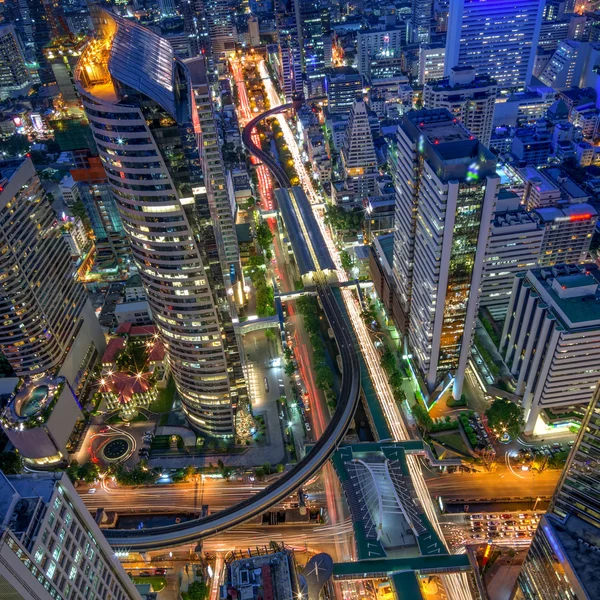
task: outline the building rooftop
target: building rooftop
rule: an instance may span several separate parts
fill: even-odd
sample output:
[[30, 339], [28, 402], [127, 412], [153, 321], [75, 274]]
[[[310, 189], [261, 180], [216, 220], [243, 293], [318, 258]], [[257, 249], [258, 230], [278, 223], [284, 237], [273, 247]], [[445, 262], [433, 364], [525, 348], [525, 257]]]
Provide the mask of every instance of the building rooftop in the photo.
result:
[[110, 364], [114, 363], [117, 357], [121, 351], [125, 346], [125, 339], [121, 337], [110, 339], [102, 358], [102, 364]]
[[291, 598], [296, 596], [291, 571], [291, 558], [287, 551], [241, 558], [230, 563], [228, 569], [229, 576], [228, 581], [228, 587], [235, 588], [239, 600], [274, 600], [274, 598]]
[[39, 498], [46, 503], [51, 499], [56, 483], [62, 477], [62, 473], [34, 474], [10, 476], [6, 476], [0, 470], [0, 530], [8, 526], [15, 534], [24, 531], [29, 524], [33, 510]]
[[598, 216], [596, 209], [588, 203], [580, 203], [566, 206], [564, 208], [550, 207], [535, 208], [534, 212], [538, 217], [542, 224], [551, 223], [558, 221], [588, 221]]
[[533, 184], [539, 193], [546, 193], [558, 190], [558, 187], [551, 181], [539, 170], [532, 166], [526, 166], [519, 169], [519, 171], [525, 181]]
[[405, 114], [401, 127], [417, 146], [419, 153], [424, 154], [427, 159], [442, 181], [459, 180], [467, 179], [472, 180], [482, 179], [487, 176], [496, 176], [496, 157], [484, 146], [446, 109], [427, 109], [418, 111], [411, 111]]
[[549, 305], [551, 311], [566, 331], [587, 328], [600, 329], [600, 295], [599, 291], [600, 277], [600, 270], [595, 264], [577, 265], [558, 265], [551, 267], [531, 269], [528, 273], [528, 278], [539, 293], [541, 298]]

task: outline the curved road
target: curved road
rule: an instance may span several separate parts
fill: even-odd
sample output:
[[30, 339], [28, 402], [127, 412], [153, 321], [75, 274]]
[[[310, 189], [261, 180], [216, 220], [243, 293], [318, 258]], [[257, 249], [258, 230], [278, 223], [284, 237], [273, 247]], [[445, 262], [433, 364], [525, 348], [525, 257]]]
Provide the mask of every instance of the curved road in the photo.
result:
[[268, 153], [264, 151], [252, 141], [251, 136], [252, 131], [257, 124], [262, 120], [268, 117], [285, 111], [293, 107], [292, 103], [288, 103], [271, 109], [259, 115], [247, 123], [242, 132], [242, 140], [247, 149], [263, 163], [266, 165], [275, 177], [281, 187], [291, 187], [290, 181], [286, 173], [277, 161]]
[[[194, 519], [181, 524], [138, 530], [105, 530], [105, 537], [113, 547], [139, 551], [169, 547], [180, 544], [191, 543], [226, 530], [262, 513], [288, 496], [297, 489], [324, 465], [341, 441], [355, 412], [360, 390], [360, 368], [356, 349], [353, 345], [350, 327], [329, 287], [321, 284], [317, 289], [326, 316], [334, 333], [342, 360], [342, 382], [336, 410], [329, 424], [310, 452], [291, 469], [264, 490], [232, 507], [204, 518]], [[253, 143], [250, 136], [253, 128], [260, 120], [288, 109], [293, 105], [289, 104], [266, 111], [248, 123], [243, 132], [243, 141], [250, 151], [269, 167], [282, 186], [289, 187], [290, 183], [285, 173], [273, 157], [264, 152]]]
[[349, 325], [345, 320], [331, 291], [327, 286], [321, 286], [318, 291], [327, 318], [334, 333], [342, 360], [342, 383], [337, 407], [332, 419], [323, 434], [308, 454], [289, 471], [285, 473], [274, 483], [250, 498], [228, 509], [200, 519], [195, 519], [176, 525], [138, 530], [105, 530], [105, 537], [113, 547], [139, 551], [171, 547], [178, 544], [191, 543], [226, 530], [262, 513], [288, 496], [305, 482], [326, 462], [342, 440], [353, 415], [359, 398], [360, 382], [360, 371], [358, 357], [349, 332]]

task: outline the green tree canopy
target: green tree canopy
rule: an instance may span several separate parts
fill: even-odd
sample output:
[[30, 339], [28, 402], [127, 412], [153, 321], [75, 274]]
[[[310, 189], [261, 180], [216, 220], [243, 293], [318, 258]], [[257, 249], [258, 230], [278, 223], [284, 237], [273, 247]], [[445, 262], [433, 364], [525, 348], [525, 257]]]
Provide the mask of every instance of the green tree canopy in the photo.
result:
[[500, 435], [503, 431], [507, 431], [512, 437], [516, 437], [524, 425], [523, 408], [512, 402], [506, 399], [496, 399], [486, 411], [486, 415], [488, 420], [488, 426]]
[[6, 475], [13, 474], [17, 474], [21, 472], [22, 468], [22, 459], [16, 452], [12, 451], [8, 451], [0, 453], [0, 468]]
[[269, 250], [273, 241], [274, 237], [266, 222], [262, 222], [257, 226], [256, 231], [256, 238], [259, 245], [264, 251]]
[[209, 588], [205, 581], [194, 581], [188, 586], [188, 591], [184, 593], [186, 600], [207, 600], [209, 596]]
[[416, 404], [412, 409], [413, 416], [414, 416], [419, 426], [425, 431], [430, 431], [433, 425], [433, 421], [427, 410], [420, 404]]

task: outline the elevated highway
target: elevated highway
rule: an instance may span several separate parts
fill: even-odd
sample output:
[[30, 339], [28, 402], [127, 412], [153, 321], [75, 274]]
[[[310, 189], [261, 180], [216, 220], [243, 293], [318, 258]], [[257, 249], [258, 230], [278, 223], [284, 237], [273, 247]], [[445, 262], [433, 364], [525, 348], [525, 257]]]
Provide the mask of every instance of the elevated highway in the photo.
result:
[[354, 414], [359, 397], [360, 383], [360, 371], [357, 352], [349, 331], [350, 325], [328, 286], [319, 286], [317, 292], [320, 298], [327, 318], [335, 336], [342, 360], [342, 382], [336, 410], [329, 424], [321, 437], [306, 456], [271, 485], [252, 497], [230, 508], [208, 516], [169, 526], [137, 530], [105, 530], [105, 537], [114, 548], [124, 548], [130, 551], [143, 551], [153, 549], [166, 548], [185, 543], [194, 543], [203, 538], [211, 536], [240, 524], [251, 518], [260, 514], [284, 499], [296, 490], [323, 466], [340, 444]]
[[[335, 451], [341, 442], [353, 416], [359, 399], [360, 385], [360, 365], [349, 319], [344, 307], [338, 303], [331, 288], [324, 284], [325, 278], [320, 269], [315, 275], [316, 291], [321, 301], [325, 315], [334, 334], [342, 362], [342, 381], [336, 410], [323, 434], [303, 459], [264, 490], [232, 507], [209, 516], [167, 526], [137, 530], [106, 530], [104, 535], [113, 547], [133, 551], [141, 551], [171, 547], [177, 545], [196, 542], [236, 526], [264, 512], [290, 495], [322, 467]], [[254, 144], [251, 139], [251, 132], [258, 122], [267, 117], [293, 107], [289, 104], [274, 108], [256, 117], [245, 126], [243, 133], [243, 140], [248, 149], [270, 169], [282, 187], [291, 188], [290, 180], [275, 159]]]
[[281, 187], [287, 188], [291, 187], [291, 183], [287, 175], [276, 159], [270, 154], [264, 151], [252, 141], [251, 137], [252, 131], [259, 122], [269, 117], [290, 109], [294, 106], [290, 103], [275, 107], [259, 115], [247, 123], [242, 132], [242, 140], [249, 152], [258, 158], [261, 162], [267, 166]]

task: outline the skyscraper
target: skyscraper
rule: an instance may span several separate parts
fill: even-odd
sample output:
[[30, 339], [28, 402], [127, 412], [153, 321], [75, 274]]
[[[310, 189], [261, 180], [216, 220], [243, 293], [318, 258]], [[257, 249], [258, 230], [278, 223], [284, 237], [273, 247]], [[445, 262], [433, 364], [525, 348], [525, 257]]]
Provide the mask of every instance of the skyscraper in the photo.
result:
[[0, 596], [6, 600], [49, 600], [53, 599], [76, 600], [95, 597], [107, 600], [140, 600], [140, 595], [104, 537], [102, 532], [65, 474], [56, 473], [6, 476], [0, 470]]
[[[487, 308], [494, 319], [500, 322], [504, 320], [509, 302], [516, 273], [537, 266], [540, 255], [544, 231], [532, 214], [520, 207], [519, 196], [508, 191], [500, 190], [496, 210], [493, 218], [484, 267], [480, 302], [480, 306]], [[504, 201], [508, 195], [509, 201]]]
[[492, 154], [445, 109], [407, 112], [398, 131], [398, 152], [396, 182], [396, 202], [393, 270], [401, 305], [408, 318], [407, 335], [415, 361], [429, 394], [434, 395], [450, 374], [454, 376], [454, 396], [461, 396], [464, 373], [469, 355], [478, 305], [478, 296], [491, 220], [495, 205], [499, 178], [495, 172], [496, 161]]
[[509, 3], [499, 0], [482, 1], [478, 0], [450, 0], [444, 76], [449, 76], [452, 68], [456, 66], [470, 66], [474, 68], [477, 75], [489, 75], [497, 81], [500, 88], [521, 88], [530, 82], [534, 65], [537, 42], [541, 25], [544, 2], [537, 0], [515, 0]]
[[343, 171], [345, 178], [345, 189], [349, 194], [350, 202], [355, 203], [367, 197], [375, 195], [377, 188], [377, 160], [365, 102], [361, 97], [356, 97], [351, 109], [343, 146], [341, 152], [341, 159]]
[[59, 29], [57, 19], [59, 7], [56, 0], [11, 0], [14, 23], [25, 49], [26, 60], [32, 67], [32, 72], [36, 74], [42, 84], [54, 83], [54, 74], [42, 50], [49, 44], [53, 37], [66, 32]]
[[42, 374], [60, 364], [68, 351], [79, 326], [80, 316], [86, 302], [85, 289], [75, 281], [68, 249], [55, 222], [55, 216], [31, 160], [27, 159], [12, 169], [4, 169], [1, 174], [0, 211], [0, 239], [3, 249], [0, 265], [0, 348], [18, 376], [25, 377]]
[[412, 19], [413, 35], [412, 40], [416, 43], [428, 43], [430, 40], [430, 34], [433, 9], [433, 0], [412, 0]]
[[578, 437], [568, 459], [548, 512], [540, 521], [518, 579], [515, 600], [535, 600], [562, 599], [592, 600], [600, 596], [600, 586], [597, 575], [600, 564], [600, 495], [599, 488], [600, 466], [600, 389], [597, 389], [582, 422]]
[[325, 67], [323, 37], [325, 32], [329, 30], [329, 9], [322, 9], [318, 0], [294, 0], [294, 5], [298, 36], [298, 43], [301, 50], [301, 62], [303, 70], [306, 75], [306, 85], [308, 97], [315, 97], [324, 95], [324, 71]]
[[225, 0], [205, 0], [204, 5], [207, 22], [208, 31], [212, 52], [217, 56], [227, 51], [235, 50], [235, 39], [233, 33], [233, 14], [236, 10]]
[[202, 139], [200, 150], [206, 191], [211, 211], [216, 217], [213, 225], [215, 230], [218, 250], [221, 256], [222, 269], [229, 285], [237, 282], [238, 286], [243, 284], [243, 279], [240, 261], [239, 249], [234, 220], [235, 198], [231, 197], [227, 186], [224, 163], [222, 157], [208, 79], [205, 57], [201, 56], [185, 62], [190, 71]]
[[348, 116], [353, 105], [355, 98], [362, 94], [363, 84], [363, 79], [361, 74], [355, 69], [351, 67], [331, 67], [326, 72], [327, 111], [329, 115], [334, 114], [338, 114]]
[[167, 42], [141, 26], [92, 6], [97, 37], [89, 45], [78, 66], [77, 81], [84, 105], [112, 191], [115, 197], [146, 292], [188, 420], [195, 429], [217, 436], [230, 436], [233, 432], [233, 411], [237, 390], [231, 389], [226, 345], [217, 307], [203, 259], [209, 250], [195, 230], [198, 209], [206, 206], [206, 194], [198, 146], [200, 129], [189, 70], [175, 55]]
[[19, 90], [29, 83], [29, 74], [25, 66], [24, 58], [21, 52], [13, 25], [5, 25], [0, 27], [0, 96], [8, 95], [8, 93], [15, 90]]
[[93, 309], [86, 297], [84, 287], [75, 281], [69, 249], [61, 234], [61, 230], [30, 158], [0, 173], [0, 244], [2, 251], [0, 262], [0, 348], [21, 380], [0, 416], [0, 421], [11, 441], [24, 458], [36, 465], [63, 462], [67, 457], [66, 443], [81, 412], [77, 398], [82, 397], [89, 382], [89, 376], [104, 351], [104, 336]]
[[448, 78], [426, 83], [423, 92], [423, 107], [427, 109], [446, 108], [459, 119], [472, 134], [484, 145], [488, 147], [491, 137], [497, 88], [496, 81], [487, 76], [475, 77], [474, 69], [470, 67], [455, 67]]
[[102, 271], [109, 269], [116, 269], [121, 264], [123, 268], [131, 258], [131, 254], [122, 220], [101, 161], [98, 157], [89, 157], [87, 167], [71, 170], [71, 176], [74, 183], [74, 190], [81, 200], [95, 236], [95, 252], [94, 265], [97, 270]]

